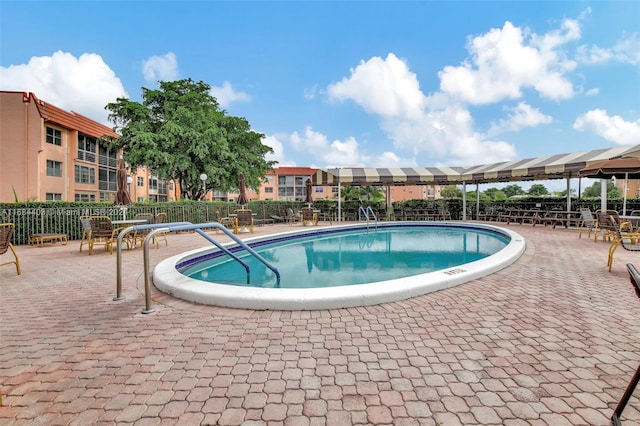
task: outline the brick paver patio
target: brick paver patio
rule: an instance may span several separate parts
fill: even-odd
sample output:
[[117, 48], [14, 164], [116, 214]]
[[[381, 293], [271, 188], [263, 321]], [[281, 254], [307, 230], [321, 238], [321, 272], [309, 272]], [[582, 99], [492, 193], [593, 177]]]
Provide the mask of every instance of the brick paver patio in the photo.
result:
[[[630, 285], [625, 263], [640, 263], [639, 254], [618, 249], [611, 272], [606, 271], [607, 243], [577, 237], [577, 231], [520, 225], [509, 225], [527, 239], [527, 249], [520, 261], [496, 274], [454, 288], [394, 303], [358, 308], [318, 311], [249, 311], [194, 305], [154, 292], [154, 314], [141, 314], [144, 303], [141, 248], [124, 252], [124, 301], [115, 301], [115, 258], [99, 247], [92, 257], [78, 251], [79, 244], [16, 247], [24, 274], [16, 276], [13, 266], [0, 267], [0, 390], [4, 404], [0, 409], [0, 424], [85, 425], [95, 424], [274, 425], [607, 425], [615, 407], [640, 361], [640, 302]], [[204, 245], [204, 239], [194, 234], [169, 235], [169, 247], [151, 248], [151, 265], [173, 254]], [[639, 388], [623, 413], [623, 425], [640, 423]], [[257, 227], [256, 234], [288, 229], [287, 225]]]

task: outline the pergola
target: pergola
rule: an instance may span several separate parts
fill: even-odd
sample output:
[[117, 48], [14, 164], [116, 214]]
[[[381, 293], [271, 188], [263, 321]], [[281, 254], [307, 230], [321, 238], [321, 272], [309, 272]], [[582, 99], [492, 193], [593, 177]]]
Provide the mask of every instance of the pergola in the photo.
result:
[[[314, 186], [336, 185], [339, 189], [343, 186], [387, 186], [387, 204], [390, 204], [389, 187], [400, 185], [430, 185], [463, 184], [463, 220], [466, 220], [466, 183], [476, 184], [476, 193], [479, 192], [479, 184], [499, 182], [530, 181], [552, 179], [567, 179], [567, 210], [570, 210], [571, 200], [569, 191], [571, 178], [577, 178], [581, 169], [600, 161], [623, 157], [640, 157], [640, 145], [633, 145], [524, 159], [469, 167], [425, 167], [403, 168], [342, 168], [318, 169], [311, 179]], [[606, 185], [603, 185], [603, 203], [606, 203]], [[476, 200], [479, 208], [479, 196]], [[339, 200], [339, 213], [341, 209]]]

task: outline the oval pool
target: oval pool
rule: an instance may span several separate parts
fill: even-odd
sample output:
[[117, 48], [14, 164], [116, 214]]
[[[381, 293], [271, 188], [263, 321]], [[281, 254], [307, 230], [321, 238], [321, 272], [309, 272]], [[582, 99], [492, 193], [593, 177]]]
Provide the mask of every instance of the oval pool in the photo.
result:
[[[389, 222], [367, 227], [361, 224], [301, 230], [245, 240], [245, 242], [280, 270], [281, 278], [279, 284], [273, 273], [260, 264], [251, 266], [251, 284], [246, 284], [246, 273], [240, 265], [214, 247], [203, 248], [168, 258], [156, 266], [153, 273], [154, 284], [161, 291], [195, 303], [238, 308], [282, 310], [300, 310], [329, 309], [369, 305], [400, 300], [457, 285], [494, 272], [514, 262], [525, 250], [524, 238], [512, 231], [488, 225], [447, 222]], [[233, 250], [234, 242], [225, 246]], [[255, 260], [252, 255], [246, 259]]]

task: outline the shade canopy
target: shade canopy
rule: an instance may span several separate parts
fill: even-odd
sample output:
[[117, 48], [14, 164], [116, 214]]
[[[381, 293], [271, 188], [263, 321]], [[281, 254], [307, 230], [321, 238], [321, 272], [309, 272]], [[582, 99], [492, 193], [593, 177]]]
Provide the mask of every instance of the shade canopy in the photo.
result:
[[595, 178], [601, 178], [608, 179], [614, 177], [620, 179], [640, 179], [640, 158], [634, 157], [620, 157], [591, 164], [579, 171], [580, 176]]
[[621, 157], [640, 157], [640, 145], [633, 145], [554, 155], [494, 163], [468, 167], [442, 167], [382, 168], [344, 168], [318, 169], [311, 177], [313, 185], [375, 185], [373, 186], [456, 184], [464, 182], [479, 184], [497, 182], [509, 182], [554, 179], [578, 177], [581, 170], [594, 163]]

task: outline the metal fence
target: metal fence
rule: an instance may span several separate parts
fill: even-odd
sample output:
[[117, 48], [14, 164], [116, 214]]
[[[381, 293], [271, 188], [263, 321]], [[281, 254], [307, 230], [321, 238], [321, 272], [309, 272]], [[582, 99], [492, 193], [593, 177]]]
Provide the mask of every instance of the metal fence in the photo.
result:
[[[200, 223], [216, 221], [223, 217], [227, 217], [237, 209], [238, 205], [233, 204], [225, 205], [217, 205], [210, 203], [199, 203], [201, 204], [175, 205], [131, 206], [125, 209], [117, 206], [103, 207], [66, 207], [4, 208], [0, 209], [0, 223], [14, 223], [16, 231], [13, 240], [15, 245], [27, 244], [32, 234], [46, 233], [65, 234], [69, 240], [79, 240], [82, 236], [82, 227], [80, 221], [81, 216], [108, 216], [113, 220], [130, 219], [141, 213], [150, 213], [156, 215], [161, 212], [166, 213], [168, 222], [185, 222]], [[259, 224], [275, 215], [279, 215], [282, 209], [290, 208], [292, 203], [282, 204], [271, 203], [262, 205], [250, 206], [251, 210], [255, 213], [255, 220]]]

